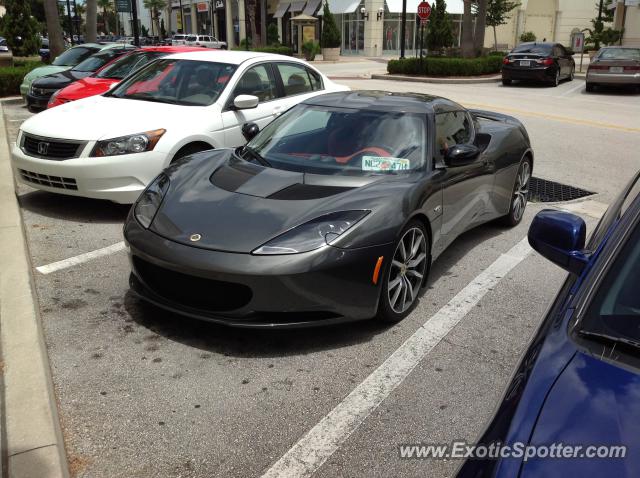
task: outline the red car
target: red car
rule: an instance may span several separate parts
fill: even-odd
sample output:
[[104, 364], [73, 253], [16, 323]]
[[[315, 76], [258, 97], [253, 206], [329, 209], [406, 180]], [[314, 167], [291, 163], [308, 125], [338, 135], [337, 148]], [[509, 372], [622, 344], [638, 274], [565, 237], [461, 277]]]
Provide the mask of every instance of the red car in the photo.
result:
[[151, 46], [145, 47], [118, 58], [108, 64], [91, 76], [81, 79], [58, 91], [52, 96], [48, 103], [47, 108], [51, 108], [72, 101], [104, 93], [114, 84], [118, 82], [135, 70], [160, 57], [175, 53], [198, 51], [203, 51], [202, 47], [172, 46]]

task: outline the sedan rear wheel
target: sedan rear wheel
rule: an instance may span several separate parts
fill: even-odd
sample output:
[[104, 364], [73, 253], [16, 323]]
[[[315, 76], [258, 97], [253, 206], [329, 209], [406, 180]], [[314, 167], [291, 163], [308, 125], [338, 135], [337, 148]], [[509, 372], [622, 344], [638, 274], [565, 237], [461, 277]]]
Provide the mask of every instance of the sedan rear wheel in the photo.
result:
[[556, 71], [554, 81], [553, 79], [552, 86], [556, 87], [559, 86], [560, 80], [560, 72], [559, 67]]
[[503, 78], [502, 80], [502, 84], [505, 86], [508, 86], [512, 84], [512, 80], [511, 79], [507, 79]]
[[571, 70], [570, 76], [569, 77], [569, 81], [573, 81], [575, 76], [575, 66], [573, 66]]
[[505, 225], [512, 227], [518, 225], [521, 221], [527, 205], [529, 192], [529, 184], [531, 176], [531, 160], [526, 156], [521, 163], [517, 174], [510, 203], [509, 213], [502, 218]]
[[416, 305], [421, 287], [426, 280], [430, 253], [430, 246], [424, 226], [418, 221], [412, 221], [406, 226], [395, 245], [394, 254], [388, 266], [384, 281], [378, 309], [378, 318], [383, 321], [393, 323], [398, 322], [408, 315]]

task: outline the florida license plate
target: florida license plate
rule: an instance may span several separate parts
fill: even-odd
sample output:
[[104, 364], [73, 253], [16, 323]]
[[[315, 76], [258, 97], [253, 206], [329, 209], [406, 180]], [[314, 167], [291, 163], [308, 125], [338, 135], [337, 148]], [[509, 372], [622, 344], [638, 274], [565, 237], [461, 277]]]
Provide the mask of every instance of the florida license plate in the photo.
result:
[[520, 66], [530, 66], [530, 64], [531, 62], [527, 60], [528, 61], [520, 61]]
[[609, 70], [610, 73], [623, 73], [624, 69], [623, 67], [610, 67]]

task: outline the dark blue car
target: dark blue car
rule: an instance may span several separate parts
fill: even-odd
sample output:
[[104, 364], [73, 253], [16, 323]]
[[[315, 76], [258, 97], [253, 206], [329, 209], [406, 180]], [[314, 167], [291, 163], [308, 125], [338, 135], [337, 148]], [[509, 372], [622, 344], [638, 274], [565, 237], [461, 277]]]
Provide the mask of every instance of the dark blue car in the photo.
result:
[[[494, 459], [468, 459], [457, 473], [461, 478], [500, 477], [640, 477], [640, 174], [638, 174], [609, 208], [585, 246], [585, 222], [574, 214], [553, 210], [542, 210], [534, 219], [529, 229], [529, 242], [535, 250], [570, 273], [516, 370], [494, 417], [478, 442], [483, 444], [498, 443], [511, 446], [517, 443], [532, 445], [556, 444], [584, 446], [573, 458], [510, 457]], [[626, 447], [626, 451], [617, 450], [616, 457], [583, 457], [589, 446], [596, 446], [589, 451], [606, 455], [606, 446]]]

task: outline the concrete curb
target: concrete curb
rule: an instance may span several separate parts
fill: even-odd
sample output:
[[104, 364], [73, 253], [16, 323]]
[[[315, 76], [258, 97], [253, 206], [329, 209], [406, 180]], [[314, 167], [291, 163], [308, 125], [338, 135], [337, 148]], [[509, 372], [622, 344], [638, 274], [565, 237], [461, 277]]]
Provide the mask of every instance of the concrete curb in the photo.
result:
[[371, 79], [400, 81], [441, 84], [469, 84], [492, 83], [502, 81], [500, 76], [481, 78], [446, 78], [426, 77], [422, 77], [398, 75], [392, 75], [386, 74], [382, 75], [376, 74], [372, 74]]
[[12, 97], [7, 97], [0, 99], [0, 103], [5, 104], [16, 104], [23, 103], [24, 99], [20, 96], [10, 96]]
[[2, 453], [7, 475], [12, 478], [67, 478], [69, 474], [62, 433], [58, 416], [49, 363], [40, 320], [24, 229], [15, 191], [2, 104], [0, 103], [0, 342], [0, 351], [3, 368], [3, 419], [1, 427], [4, 432]]

